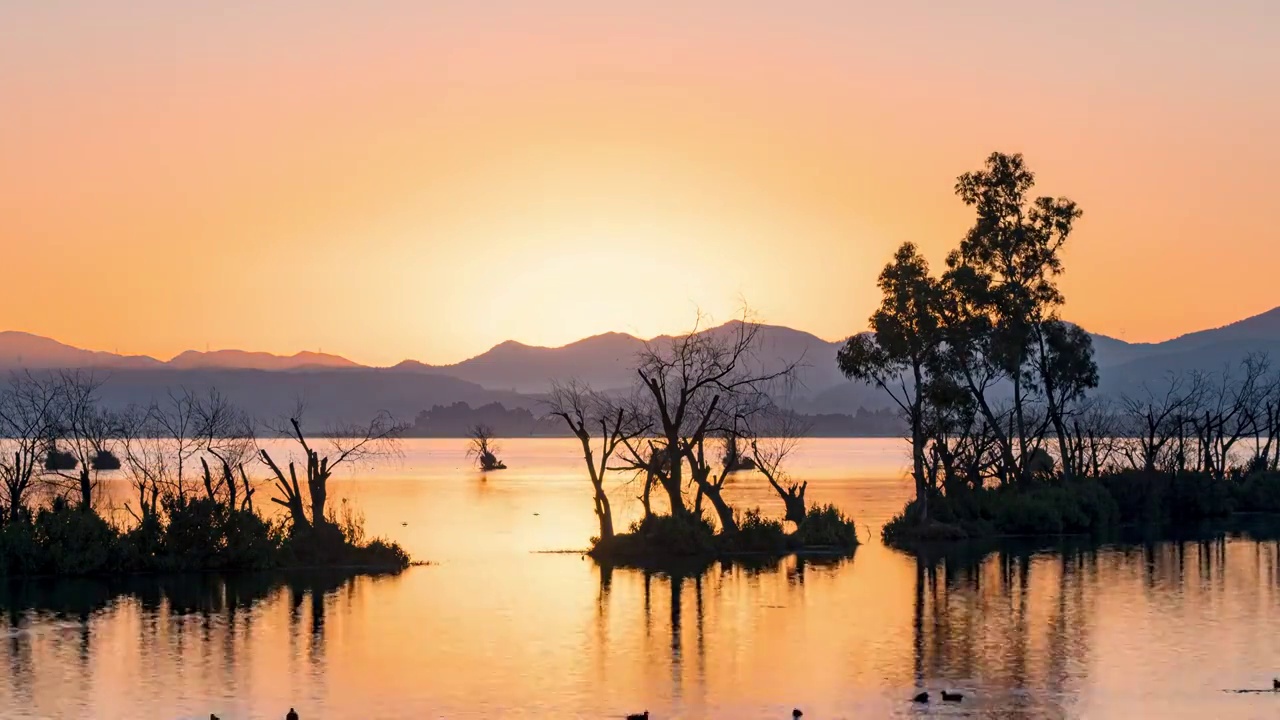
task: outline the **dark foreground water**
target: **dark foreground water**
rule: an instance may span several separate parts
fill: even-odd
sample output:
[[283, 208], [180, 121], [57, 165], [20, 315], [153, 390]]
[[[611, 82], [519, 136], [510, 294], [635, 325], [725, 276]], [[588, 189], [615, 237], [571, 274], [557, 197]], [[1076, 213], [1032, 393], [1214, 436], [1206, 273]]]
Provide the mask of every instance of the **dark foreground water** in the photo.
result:
[[[432, 564], [392, 577], [355, 579], [321, 575], [141, 578], [117, 581], [33, 581], [0, 583], [0, 718], [260, 718], [280, 718], [293, 705], [304, 718], [616, 717], [648, 708], [654, 718], [787, 718], [796, 706], [809, 718], [953, 717], [1012, 718], [1280, 718], [1280, 693], [1227, 693], [1226, 689], [1268, 688], [1280, 669], [1280, 562], [1277, 543], [1228, 534], [1204, 541], [1037, 548], [1007, 546], [982, 554], [922, 559], [869, 543], [848, 559], [817, 561], [792, 558], [760, 567], [721, 565], [687, 577], [604, 569], [577, 554], [542, 552], [584, 547], [594, 528], [590, 497], [570, 440], [507, 441], [508, 470], [484, 477], [466, 468], [458, 441], [413, 441], [399, 461], [363, 468], [337, 489], [366, 512], [370, 533], [390, 536]], [[908, 494], [898, 443], [878, 440], [813, 440], [804, 445], [793, 474], [810, 480], [810, 500], [835, 502], [854, 513], [872, 537]], [[782, 508], [758, 476], [734, 480], [733, 497], [776, 514]], [[962, 690], [963, 704], [916, 707], [908, 701], [918, 688]], [[634, 487], [614, 491], [623, 515], [638, 513]]]

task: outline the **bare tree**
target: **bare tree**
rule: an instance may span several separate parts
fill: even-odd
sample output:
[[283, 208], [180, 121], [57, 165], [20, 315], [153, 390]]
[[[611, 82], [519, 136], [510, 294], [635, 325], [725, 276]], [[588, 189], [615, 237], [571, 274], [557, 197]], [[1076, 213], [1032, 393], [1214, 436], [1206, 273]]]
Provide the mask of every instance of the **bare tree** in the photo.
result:
[[620, 403], [616, 403], [582, 383], [570, 381], [566, 383], [554, 383], [548, 402], [551, 414], [562, 418], [582, 445], [584, 461], [594, 490], [594, 510], [600, 525], [600, 541], [606, 541], [614, 536], [613, 520], [610, 502], [604, 488], [604, 480], [612, 456], [617, 449], [646, 432], [649, 426], [631, 409]]
[[[214, 388], [200, 395], [183, 387], [169, 392], [163, 400], [145, 407], [132, 407], [121, 416], [120, 439], [124, 451], [125, 469], [138, 495], [139, 512], [127, 507], [139, 520], [158, 511], [161, 499], [182, 503], [191, 497], [191, 483], [200, 475], [207, 497], [232, 509], [251, 507], [253, 489], [244, 466], [256, 453], [255, 431], [251, 418]], [[200, 469], [198, 476], [193, 467], [198, 465]]]
[[668, 456], [656, 478], [668, 495], [672, 514], [686, 514], [690, 511], [683, 498], [683, 466], [687, 463], [698, 496], [694, 510], [704, 495], [714, 507], [724, 532], [737, 532], [735, 515], [721, 493], [728, 473], [714, 474], [706, 447], [707, 439], [733, 432], [734, 423], [746, 423], [770, 404], [769, 393], [793, 379], [798, 362], [786, 362], [769, 369], [755, 354], [760, 327], [745, 311], [741, 320], [716, 329], [703, 331], [697, 324], [689, 334], [648, 342], [639, 355], [637, 371], [644, 400], [641, 411], [651, 422]]
[[499, 448], [494, 439], [495, 435], [491, 427], [482, 423], [472, 427], [469, 434], [470, 441], [468, 446], [467, 455], [475, 458], [481, 470], [490, 471], [506, 469], [506, 465], [496, 456]]
[[59, 389], [54, 437], [57, 443], [61, 443], [76, 460], [78, 470], [55, 470], [50, 481], [55, 487], [78, 495], [78, 507], [88, 510], [92, 507], [99, 481], [101, 457], [110, 456], [119, 436], [119, 420], [111, 413], [98, 405], [98, 393], [103, 381], [94, 374], [78, 371], [61, 371], [56, 379]]
[[[216, 502], [224, 502], [228, 508], [234, 510], [239, 508], [238, 501], [245, 507], [251, 507], [253, 490], [244, 466], [255, 453], [256, 445], [254, 424], [252, 418], [215, 389], [211, 389], [206, 396], [199, 399], [194, 406], [194, 414], [198, 420], [196, 437], [200, 451], [212, 457], [220, 472], [211, 473], [209, 459], [201, 455], [200, 460], [206, 495]], [[239, 497], [236, 473], [243, 485], [243, 497]]]
[[[309, 530], [330, 522], [325, 512], [328, 480], [340, 465], [397, 451], [396, 439], [402, 428], [387, 412], [381, 412], [365, 425], [331, 428], [323, 441], [325, 447], [320, 450], [314, 449], [303, 431], [301, 417], [303, 408], [302, 404], [284, 427], [277, 428], [281, 435], [295, 441], [302, 451], [305, 461], [304, 477], [307, 495], [304, 496], [294, 461], [289, 461], [287, 477], [265, 448], [259, 450], [260, 459], [272, 470], [279, 496], [270, 499], [289, 510], [294, 531]], [[310, 517], [305, 505], [309, 499]]]
[[1072, 466], [1078, 475], [1097, 477], [1113, 467], [1122, 439], [1118, 437], [1121, 428], [1114, 404], [1102, 399], [1090, 399], [1080, 406], [1068, 426], [1066, 433], [1066, 449]]
[[167, 488], [174, 469], [171, 456], [166, 450], [166, 440], [157, 421], [156, 405], [146, 407], [130, 406], [120, 417], [120, 443], [124, 456], [124, 469], [137, 494], [138, 510], [136, 511], [126, 502], [125, 507], [140, 523], [158, 516], [160, 496], [163, 488]]
[[1260, 384], [1256, 406], [1250, 411], [1252, 423], [1256, 429], [1254, 440], [1254, 456], [1251, 462], [1251, 469], [1275, 471], [1280, 470], [1280, 410], [1280, 371], [1276, 371]]
[[[169, 388], [162, 399], [152, 403], [145, 409], [148, 434], [161, 446], [153, 451], [165, 455], [165, 472], [156, 477], [162, 494], [180, 500], [185, 499], [190, 492], [201, 447], [201, 397], [187, 387], [182, 386], [175, 388]], [[135, 420], [141, 420], [141, 416], [135, 416]]]
[[1230, 458], [1232, 449], [1243, 438], [1257, 433], [1258, 408], [1265, 405], [1266, 386], [1265, 379], [1270, 370], [1269, 360], [1265, 354], [1250, 354], [1235, 367], [1225, 367], [1220, 376], [1206, 384], [1205, 401], [1200, 413], [1191, 416], [1191, 423], [1196, 433], [1197, 447], [1202, 457], [1200, 464], [1206, 472], [1219, 479], [1225, 478], [1231, 466]]
[[58, 384], [48, 377], [36, 377], [29, 373], [15, 374], [10, 376], [7, 386], [0, 390], [0, 436], [9, 441], [12, 452], [0, 453], [0, 480], [3, 484], [5, 510], [10, 520], [16, 520], [28, 509], [28, 497], [40, 475], [43, 456], [55, 431], [60, 393]]
[[749, 446], [756, 468], [761, 472], [784, 503], [784, 519], [792, 522], [798, 527], [805, 520], [807, 509], [805, 497], [808, 482], [797, 482], [790, 479], [784, 469], [784, 463], [810, 428], [809, 423], [794, 413], [776, 408], [762, 415], [753, 426]]
[[1178, 466], [1184, 467], [1185, 449], [1183, 434], [1189, 417], [1195, 415], [1204, 393], [1204, 383], [1201, 375], [1184, 376], [1171, 374], [1166, 377], [1164, 392], [1156, 391], [1144, 382], [1141, 395], [1133, 396], [1126, 395], [1121, 398], [1121, 407], [1126, 423], [1125, 434], [1133, 439], [1132, 447], [1123, 448], [1134, 466], [1149, 471], [1156, 470], [1162, 456], [1171, 442], [1177, 441], [1175, 454], [1179, 457]]

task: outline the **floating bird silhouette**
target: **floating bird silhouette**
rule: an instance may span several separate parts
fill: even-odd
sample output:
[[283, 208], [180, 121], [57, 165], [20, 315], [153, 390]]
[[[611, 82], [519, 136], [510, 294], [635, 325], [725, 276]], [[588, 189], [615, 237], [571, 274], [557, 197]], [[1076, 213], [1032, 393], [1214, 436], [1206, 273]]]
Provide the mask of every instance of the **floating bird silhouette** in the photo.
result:
[[944, 690], [942, 693], [942, 699], [946, 702], [961, 702], [963, 698], [963, 694], [958, 692], [952, 693]]
[[792, 717], [797, 719], [803, 716], [803, 712], [797, 708], [792, 710]]
[[289, 711], [286, 716], [286, 720], [299, 720], [299, 717], [294, 708], [291, 707]]
[[920, 693], [913, 697], [913, 702], [920, 703], [928, 703], [930, 698], [929, 693], [926, 691]]
[[1273, 679], [1273, 690], [1280, 691], [1280, 679], [1274, 678]]
[[211, 713], [210, 716], [210, 720], [220, 720], [216, 715], [216, 714]]
[[647, 710], [640, 713], [634, 713], [627, 716], [626, 720], [648, 720], [649, 716], [649, 712]]

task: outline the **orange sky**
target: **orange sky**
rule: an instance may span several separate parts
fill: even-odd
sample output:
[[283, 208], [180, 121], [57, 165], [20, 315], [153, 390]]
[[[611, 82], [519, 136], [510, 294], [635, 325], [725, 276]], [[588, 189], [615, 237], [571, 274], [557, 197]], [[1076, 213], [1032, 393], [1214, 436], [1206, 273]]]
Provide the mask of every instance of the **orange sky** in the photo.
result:
[[725, 320], [743, 297], [766, 319], [834, 339], [862, 329], [877, 297], [873, 279], [898, 243], [914, 240], [939, 264], [970, 218], [951, 190], [954, 179], [994, 149], [1025, 152], [1045, 192], [1077, 199], [1086, 213], [1066, 253], [1067, 316], [1093, 330], [1133, 340], [1155, 340], [1238, 319], [1279, 305], [1280, 240], [1271, 216], [1280, 185], [1280, 7], [1269, 0], [1102, 2], [701, 2], [320, 2], [313, 0], [100, 3], [20, 0], [0, 5], [0, 329], [28, 330], [83, 347], [168, 357], [184, 349], [235, 347], [285, 353], [316, 348], [372, 363], [456, 361], [508, 338], [553, 345], [612, 329], [646, 336], [685, 328], [698, 306]]

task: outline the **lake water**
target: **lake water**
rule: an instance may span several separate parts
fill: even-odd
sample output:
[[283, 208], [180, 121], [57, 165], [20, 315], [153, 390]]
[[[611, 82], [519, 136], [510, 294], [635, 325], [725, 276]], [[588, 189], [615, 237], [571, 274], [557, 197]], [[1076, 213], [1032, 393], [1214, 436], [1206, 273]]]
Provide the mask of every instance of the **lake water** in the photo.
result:
[[[959, 717], [1004, 718], [1274, 718], [1280, 716], [1280, 693], [1236, 694], [1223, 689], [1268, 688], [1280, 669], [1280, 565], [1277, 542], [1231, 537], [1201, 542], [1038, 550], [1010, 549], [967, 560], [924, 561], [879, 545], [879, 526], [901, 507], [911, 488], [903, 476], [906, 449], [895, 440], [806, 440], [791, 466], [793, 476], [809, 480], [809, 500], [835, 503], [854, 514], [870, 541], [848, 559], [817, 562], [790, 558], [761, 569], [725, 565], [692, 578], [603, 569], [579, 554], [543, 552], [582, 549], [596, 529], [589, 489], [572, 439], [503, 442], [508, 470], [483, 476], [467, 466], [462, 440], [406, 441], [403, 457], [349, 470], [330, 495], [345, 495], [366, 513], [369, 533], [393, 538], [427, 565], [393, 577], [338, 579], [314, 575], [10, 582], [0, 587], [4, 626], [0, 665], [0, 718], [21, 718], [280, 718], [293, 705], [304, 720], [323, 718], [615, 718], [647, 709], [653, 718], [788, 718], [796, 706], [809, 718]], [[781, 504], [758, 475], [733, 479], [730, 499], [780, 516]], [[967, 698], [959, 705], [912, 706], [916, 688], [962, 690]], [[619, 485], [612, 492], [620, 530], [639, 513], [636, 487]]]

